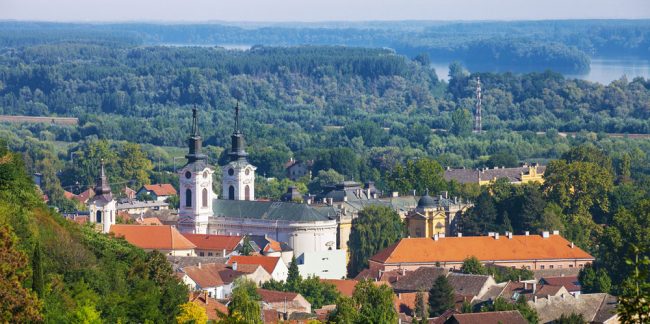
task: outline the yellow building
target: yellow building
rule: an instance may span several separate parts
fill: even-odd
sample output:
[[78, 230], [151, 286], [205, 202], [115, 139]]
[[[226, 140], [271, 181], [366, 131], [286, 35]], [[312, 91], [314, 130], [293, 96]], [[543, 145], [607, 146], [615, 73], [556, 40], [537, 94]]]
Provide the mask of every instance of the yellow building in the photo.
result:
[[456, 216], [466, 210], [470, 205], [463, 203], [457, 199], [449, 199], [445, 196], [441, 195], [435, 198], [428, 195], [428, 193], [419, 199], [417, 207], [406, 215], [406, 220], [408, 231], [410, 237], [432, 237], [437, 234], [450, 235], [454, 234], [456, 226]]
[[459, 183], [475, 183], [481, 185], [481, 186], [490, 184], [501, 178], [507, 178], [511, 184], [521, 184], [537, 182], [541, 184], [544, 182], [543, 176], [546, 167], [535, 164], [524, 164], [523, 166], [512, 168], [499, 167], [478, 169], [453, 169], [447, 168], [444, 175], [445, 179], [449, 181], [453, 180]]

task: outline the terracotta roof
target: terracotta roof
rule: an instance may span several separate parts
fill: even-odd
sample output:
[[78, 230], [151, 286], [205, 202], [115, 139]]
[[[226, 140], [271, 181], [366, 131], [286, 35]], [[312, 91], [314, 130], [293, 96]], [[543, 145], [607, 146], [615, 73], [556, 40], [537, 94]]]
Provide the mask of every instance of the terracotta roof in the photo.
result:
[[190, 292], [190, 301], [195, 303], [205, 309], [209, 320], [215, 320], [219, 319], [218, 311], [224, 314], [228, 314], [228, 310], [227, 306], [221, 303], [217, 300], [213, 298], [206, 296], [206, 294], [201, 292]]
[[136, 222], [141, 225], [163, 225], [158, 218], [154, 217], [149, 217], [141, 219], [136, 219]]
[[408, 292], [429, 291], [434, 284], [435, 280], [440, 276], [446, 276], [448, 272], [445, 268], [427, 267], [421, 267], [413, 271], [409, 271], [392, 284], [393, 289], [397, 292]]
[[405, 238], [374, 255], [371, 260], [381, 263], [422, 263], [445, 262], [461, 262], [468, 257], [474, 256], [481, 260], [497, 261], [520, 260], [577, 259], [595, 259], [591, 255], [576, 246], [572, 248], [570, 243], [559, 235], [551, 235], [547, 238], [537, 235], [515, 235], [510, 239], [502, 235], [499, 239], [488, 236], [447, 237], [436, 240], [429, 238]]
[[75, 198], [76, 195], [73, 193], [68, 191], [64, 191], [64, 197], [67, 199], [71, 199]]
[[295, 299], [299, 294], [294, 292], [285, 292], [263, 289], [256, 289], [261, 298], [262, 302], [272, 303], [276, 303], [280, 302], [291, 301]]
[[487, 324], [508, 323], [509, 324], [526, 324], [528, 323], [524, 317], [516, 310], [511, 311], [487, 312], [456, 314], [452, 315], [450, 319], [450, 323], [457, 323], [461, 324], [465, 323], [472, 324], [478, 323]]
[[358, 282], [357, 280], [345, 279], [320, 279], [321, 283], [322, 282], [333, 284], [336, 288], [343, 296], [352, 297], [353, 294], [355, 290], [356, 285]]
[[77, 216], [73, 218], [73, 221], [79, 224], [83, 224], [82, 225], [88, 222], [89, 218], [89, 216]]
[[79, 194], [74, 197], [73, 198], [80, 202], [85, 204], [90, 198], [94, 197], [95, 193], [96, 192], [92, 189], [94, 188], [90, 188], [85, 191]]
[[572, 313], [581, 314], [586, 322], [591, 323], [603, 323], [616, 316], [615, 309], [617, 305], [616, 297], [603, 293], [595, 293], [591, 294], [582, 294], [576, 298], [571, 295], [565, 296], [551, 296], [550, 300], [546, 298], [538, 298], [536, 302], [528, 302], [538, 312], [540, 319], [540, 323], [547, 323], [556, 320], [563, 315], [569, 315]]
[[255, 256], [238, 256], [234, 255], [236, 256], [231, 256], [227, 263], [227, 264], [231, 264], [236, 261], [239, 264], [256, 264], [260, 265], [270, 274], [272, 274], [277, 265], [280, 261], [280, 257]]
[[[411, 292], [409, 293], [399, 293], [395, 295], [393, 300], [395, 308], [398, 313], [403, 313], [409, 315], [414, 315], [416, 304], [417, 292]], [[424, 301], [428, 308], [428, 292], [424, 292]]]
[[168, 225], [131, 225], [117, 224], [111, 226], [110, 231], [117, 237], [124, 237], [130, 243], [138, 247], [145, 249], [168, 250], [181, 250], [194, 249], [195, 245], [184, 237], [176, 228]]
[[193, 243], [197, 249], [212, 250], [222, 250], [233, 251], [242, 240], [244, 238], [241, 236], [217, 235], [209, 234], [193, 234], [183, 233], [183, 236]]
[[563, 286], [570, 292], [579, 292], [581, 289], [579, 281], [577, 276], [568, 276], [564, 277], [545, 277], [540, 280], [549, 285], [559, 286]]
[[182, 271], [202, 288], [214, 287], [232, 283], [236, 279], [246, 274], [254, 272], [259, 266], [257, 265], [246, 265], [238, 266], [237, 270], [233, 270], [231, 266], [219, 263], [212, 263], [208, 264], [202, 264], [198, 266], [191, 266], [183, 268]]
[[176, 195], [177, 193], [176, 189], [170, 184], [153, 184], [149, 185], [143, 185], [143, 186], [147, 191], [151, 191], [152, 192], [157, 196], [165, 196]]

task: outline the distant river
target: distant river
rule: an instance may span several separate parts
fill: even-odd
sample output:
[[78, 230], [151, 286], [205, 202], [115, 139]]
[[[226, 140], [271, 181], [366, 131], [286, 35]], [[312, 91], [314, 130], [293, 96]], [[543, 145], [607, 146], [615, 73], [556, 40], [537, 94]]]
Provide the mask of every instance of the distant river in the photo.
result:
[[[609, 84], [611, 81], [619, 79], [624, 75], [631, 81], [634, 78], [639, 76], [647, 79], [650, 78], [650, 60], [639, 58], [616, 59], [606, 58], [591, 58], [590, 73], [578, 75], [572, 74], [564, 74], [568, 78], [576, 78], [604, 84]], [[439, 78], [448, 81], [448, 70], [449, 62], [435, 62], [431, 64], [434, 67]], [[485, 72], [503, 72], [503, 70], [496, 67], [490, 71], [482, 71]]]

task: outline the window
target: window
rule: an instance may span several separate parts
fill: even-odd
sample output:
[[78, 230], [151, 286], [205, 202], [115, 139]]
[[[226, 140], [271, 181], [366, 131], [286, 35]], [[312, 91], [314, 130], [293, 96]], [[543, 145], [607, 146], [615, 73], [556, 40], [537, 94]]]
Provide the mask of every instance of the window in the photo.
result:
[[207, 188], [204, 188], [202, 191], [202, 207], [208, 207], [208, 193]]
[[245, 171], [245, 174], [248, 175], [250, 174], [250, 170], [248, 167]]
[[554, 265], [550, 265], [549, 268], [552, 269], [554, 268]]
[[101, 222], [102, 218], [102, 212], [98, 210], [96, 213], [96, 221], [97, 223], [101, 223], [102, 221]]
[[209, 172], [205, 171], [203, 173], [203, 178], [207, 178], [208, 177], [208, 173]]
[[199, 252], [199, 256], [204, 256], [204, 252]]
[[541, 264], [540, 269], [545, 269], [545, 267], [546, 266], [542, 265]]
[[573, 265], [569, 265], [569, 268], [573, 268], [574, 266]]
[[246, 185], [245, 188], [245, 200], [250, 200], [250, 189], [249, 185]]
[[192, 172], [188, 171], [185, 173], [185, 177], [188, 179], [192, 178], [191, 177], [191, 173]]
[[213, 256], [213, 253], [212, 252], [208, 252], [208, 256]]
[[229, 170], [228, 168], [228, 175], [232, 176], [233, 174], [234, 176], [234, 169], [230, 168]]
[[232, 186], [229, 186], [228, 195], [228, 199], [230, 200], [234, 200], [235, 198], [235, 190], [234, 186], [230, 185]]
[[192, 205], [192, 193], [191, 189], [186, 189], [185, 194], [185, 206], [187, 207], [191, 207]]

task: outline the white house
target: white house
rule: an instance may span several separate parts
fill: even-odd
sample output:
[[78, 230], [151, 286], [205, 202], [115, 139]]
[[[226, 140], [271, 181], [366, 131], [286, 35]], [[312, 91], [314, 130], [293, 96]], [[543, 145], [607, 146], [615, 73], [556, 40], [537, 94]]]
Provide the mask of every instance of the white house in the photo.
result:
[[280, 257], [258, 256], [246, 256], [232, 255], [227, 262], [227, 264], [232, 265], [259, 265], [263, 267], [267, 272], [271, 274], [272, 279], [279, 281], [286, 281], [288, 274], [288, 269], [287, 267]]
[[240, 265], [236, 264], [230, 265], [216, 263], [200, 264], [196, 266], [190, 266], [182, 268], [182, 280], [192, 291], [203, 291], [207, 292], [208, 296], [217, 299], [221, 299], [228, 298], [231, 294], [234, 282], [238, 278], [242, 277], [252, 281], [259, 285], [271, 279], [271, 275], [260, 265]]

